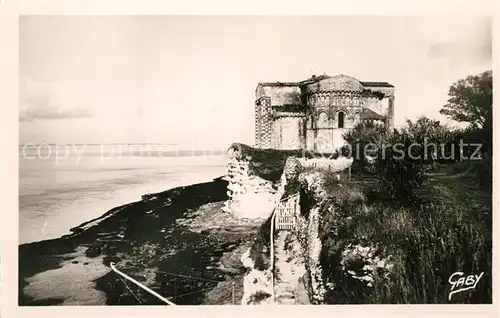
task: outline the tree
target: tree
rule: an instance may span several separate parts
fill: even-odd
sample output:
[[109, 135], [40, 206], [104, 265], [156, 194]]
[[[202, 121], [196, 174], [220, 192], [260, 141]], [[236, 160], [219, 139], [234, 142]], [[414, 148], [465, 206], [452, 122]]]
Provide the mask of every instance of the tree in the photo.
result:
[[441, 113], [457, 121], [469, 123], [469, 127], [464, 131], [463, 138], [469, 143], [481, 144], [481, 155], [483, 160], [476, 163], [475, 167], [481, 185], [490, 192], [492, 184], [492, 155], [493, 149], [492, 145], [493, 120], [492, 101], [493, 97], [492, 88], [492, 70], [473, 76], [471, 75], [454, 83], [450, 88], [449, 93], [450, 98], [440, 111]]
[[441, 157], [452, 158], [451, 153], [452, 149], [450, 145], [455, 141], [455, 132], [450, 127], [441, 124], [439, 120], [434, 120], [424, 116], [421, 116], [414, 122], [408, 119], [406, 120], [407, 126], [402, 129], [412, 141], [416, 143], [428, 145], [422, 149], [425, 162], [433, 162]]
[[350, 130], [343, 134], [343, 138], [347, 143], [352, 144], [356, 142], [377, 143], [381, 137], [383, 135], [387, 132], [383, 124], [378, 123], [369, 121], [363, 121], [354, 126], [352, 130]]
[[475, 128], [482, 128], [486, 125], [491, 125], [492, 115], [492, 71], [490, 70], [477, 75], [470, 75], [463, 79], [460, 79], [451, 86], [448, 93], [449, 97], [447, 104], [439, 112], [458, 122], [466, 122]]
[[391, 199], [395, 199], [407, 203], [411, 203], [415, 198], [415, 190], [421, 187], [426, 177], [425, 165], [423, 161], [415, 158], [418, 156], [422, 157], [423, 151], [423, 146], [420, 142], [416, 142], [415, 137], [405, 129], [400, 130], [394, 129], [392, 133], [386, 139], [387, 145], [383, 147], [379, 148], [375, 163], [377, 176], [379, 181], [380, 187]]
[[[383, 124], [369, 121], [365, 121], [359, 123], [350, 130], [344, 133], [342, 136], [349, 146], [350, 152], [354, 159], [354, 163], [362, 169], [365, 167], [366, 161], [365, 154], [371, 156], [376, 155], [376, 150], [373, 146], [378, 146], [388, 133]], [[372, 149], [367, 146], [372, 145]], [[366, 154], [365, 151], [365, 146], [366, 148]]]

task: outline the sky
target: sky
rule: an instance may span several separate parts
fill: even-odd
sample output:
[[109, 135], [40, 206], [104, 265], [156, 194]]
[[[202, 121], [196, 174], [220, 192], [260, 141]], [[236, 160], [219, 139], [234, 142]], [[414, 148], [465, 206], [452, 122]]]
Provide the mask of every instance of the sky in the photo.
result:
[[406, 118], [413, 119], [423, 115], [454, 124], [439, 114], [439, 109], [446, 103], [449, 86], [457, 80], [492, 68], [492, 42], [491, 19], [486, 17], [442, 16], [214, 16], [22, 16], [19, 25], [20, 65], [20, 143], [86, 144], [91, 143], [157, 143], [209, 149], [222, 149], [234, 142], [253, 144], [255, 88], [260, 81], [300, 81], [313, 75], [349, 75], [361, 81], [385, 81], [395, 85], [395, 126], [403, 125]]

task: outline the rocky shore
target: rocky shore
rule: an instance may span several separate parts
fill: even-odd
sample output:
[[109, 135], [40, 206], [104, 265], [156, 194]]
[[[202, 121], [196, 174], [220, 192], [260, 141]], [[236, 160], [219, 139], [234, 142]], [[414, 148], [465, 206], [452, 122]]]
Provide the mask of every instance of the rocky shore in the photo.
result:
[[217, 178], [210, 182], [176, 188], [159, 193], [143, 196], [142, 200], [112, 209], [100, 217], [72, 229], [73, 234], [56, 239], [19, 245], [19, 305], [164, 305], [161, 301], [131, 283], [125, 284], [108, 265], [113, 261], [118, 269], [179, 305], [216, 304], [237, 304], [241, 303], [244, 269], [241, 263], [241, 254], [248, 249], [253, 237], [263, 221], [258, 219], [251, 220], [237, 219], [222, 209], [227, 199], [227, 181]]

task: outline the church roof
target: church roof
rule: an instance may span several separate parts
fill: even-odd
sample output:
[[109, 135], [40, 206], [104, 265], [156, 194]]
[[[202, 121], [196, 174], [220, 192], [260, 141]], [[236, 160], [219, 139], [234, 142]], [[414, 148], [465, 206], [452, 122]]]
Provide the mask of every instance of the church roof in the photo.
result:
[[[262, 86], [281, 87], [292, 87], [306, 85], [314, 83], [324, 79], [330, 78], [332, 77], [324, 74], [318, 76], [314, 75], [308, 79], [298, 82], [261, 82], [258, 84]], [[365, 81], [359, 81], [363, 86], [370, 87], [388, 87], [390, 88], [395, 87], [387, 82]]]
[[324, 79], [331, 78], [330, 76], [326, 75], [321, 75], [319, 76], [313, 75], [311, 78], [304, 80], [300, 82], [300, 85], [305, 85], [317, 82]]
[[378, 120], [385, 119], [385, 117], [375, 112], [370, 109], [365, 107], [361, 113], [360, 115], [361, 119], [371, 119]]
[[330, 76], [325, 75], [315, 76], [314, 74], [311, 78], [298, 82], [260, 82], [259, 85], [266, 86], [284, 87], [287, 86], [300, 86], [309, 84], [314, 83], [323, 79], [330, 78]]
[[297, 86], [301, 85], [297, 82], [259, 82], [258, 84], [262, 86], [274, 86], [279, 87], [292, 86]]
[[361, 82], [362, 85], [368, 87], [394, 87], [393, 85], [386, 82]]

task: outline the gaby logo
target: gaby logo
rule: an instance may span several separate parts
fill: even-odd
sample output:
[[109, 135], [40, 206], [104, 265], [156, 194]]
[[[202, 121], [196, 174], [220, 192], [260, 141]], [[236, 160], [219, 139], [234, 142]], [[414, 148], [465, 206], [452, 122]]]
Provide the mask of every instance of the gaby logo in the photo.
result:
[[448, 299], [451, 300], [452, 295], [463, 291], [471, 289], [475, 289], [476, 286], [482, 277], [484, 273], [483, 271], [478, 275], [470, 275], [465, 277], [463, 272], [455, 272], [450, 276], [448, 281], [451, 285], [451, 288]]

